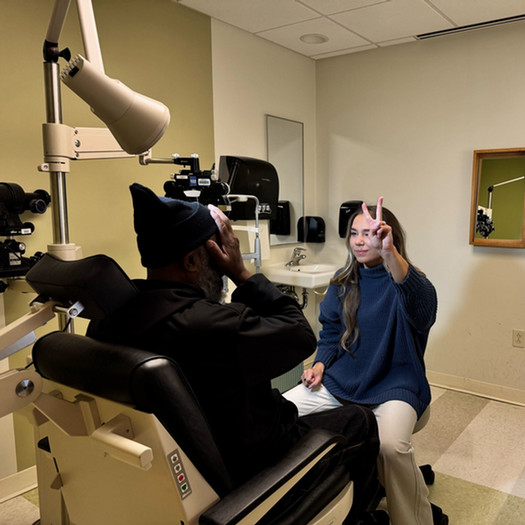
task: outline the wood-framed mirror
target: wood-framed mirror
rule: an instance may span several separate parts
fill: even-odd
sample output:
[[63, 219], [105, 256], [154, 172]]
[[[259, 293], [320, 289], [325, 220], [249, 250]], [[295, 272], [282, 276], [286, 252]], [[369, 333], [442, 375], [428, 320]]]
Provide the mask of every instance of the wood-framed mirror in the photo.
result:
[[510, 148], [506, 149], [474, 150], [470, 228], [470, 244], [480, 246], [525, 248], [525, 148]]

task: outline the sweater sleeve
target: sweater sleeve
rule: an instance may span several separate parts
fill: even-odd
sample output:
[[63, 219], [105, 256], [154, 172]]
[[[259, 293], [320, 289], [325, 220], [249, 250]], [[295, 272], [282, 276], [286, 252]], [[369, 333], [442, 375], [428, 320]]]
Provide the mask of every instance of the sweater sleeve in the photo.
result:
[[425, 275], [419, 272], [412, 266], [410, 266], [408, 275], [402, 283], [397, 283], [393, 282], [400, 296], [403, 308], [408, 320], [415, 329], [420, 332], [428, 331], [435, 321], [437, 313], [437, 294], [435, 288]]

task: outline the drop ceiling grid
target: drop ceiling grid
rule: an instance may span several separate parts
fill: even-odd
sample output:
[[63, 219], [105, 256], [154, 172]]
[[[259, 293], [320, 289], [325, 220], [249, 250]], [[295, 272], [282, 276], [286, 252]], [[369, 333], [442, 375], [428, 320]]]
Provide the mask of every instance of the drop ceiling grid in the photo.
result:
[[[525, 13], [525, 0], [365, 0], [173, 0], [183, 5], [240, 28], [294, 51], [313, 58], [319, 58], [416, 40], [416, 35], [514, 16]], [[306, 44], [299, 40], [300, 35], [309, 33], [324, 34], [330, 39], [321, 44]]]

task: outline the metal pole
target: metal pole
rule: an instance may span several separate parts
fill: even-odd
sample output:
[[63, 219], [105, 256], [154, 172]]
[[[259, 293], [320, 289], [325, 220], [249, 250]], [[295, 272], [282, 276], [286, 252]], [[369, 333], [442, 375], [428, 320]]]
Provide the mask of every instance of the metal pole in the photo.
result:
[[[59, 171], [49, 171], [53, 221], [53, 242], [56, 244], [68, 244], [69, 240], [66, 185], [66, 173]], [[59, 67], [58, 63], [52, 62], [44, 62], [44, 69], [45, 96], [46, 108], [46, 119], [47, 123], [56, 124], [62, 124], [61, 94], [60, 85]]]
[[[66, 179], [66, 172], [56, 171], [49, 171], [50, 181], [50, 188], [53, 219], [53, 240], [54, 244], [69, 244], [69, 238], [67, 208]], [[46, 112], [46, 119], [47, 123], [56, 124], [62, 124], [61, 93], [60, 86], [59, 65], [55, 62], [44, 62], [44, 69], [45, 98]], [[75, 331], [72, 323], [67, 324], [65, 316], [59, 314], [58, 318], [59, 328], [71, 332]]]

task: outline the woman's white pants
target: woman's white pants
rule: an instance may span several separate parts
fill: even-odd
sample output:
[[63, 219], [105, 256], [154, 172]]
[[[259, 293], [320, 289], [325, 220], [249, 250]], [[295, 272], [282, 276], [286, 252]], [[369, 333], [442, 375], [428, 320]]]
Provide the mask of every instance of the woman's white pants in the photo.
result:
[[[428, 490], [421, 472], [415, 460], [411, 439], [412, 434], [424, 426], [425, 413], [418, 424], [416, 411], [406, 402], [392, 399], [372, 409], [378, 422], [380, 449], [378, 460], [378, 477], [386, 492], [387, 504], [391, 525], [433, 525], [431, 506], [428, 499]], [[298, 406], [299, 416], [331, 409], [342, 405], [322, 384], [311, 390], [300, 384], [282, 395]]]

